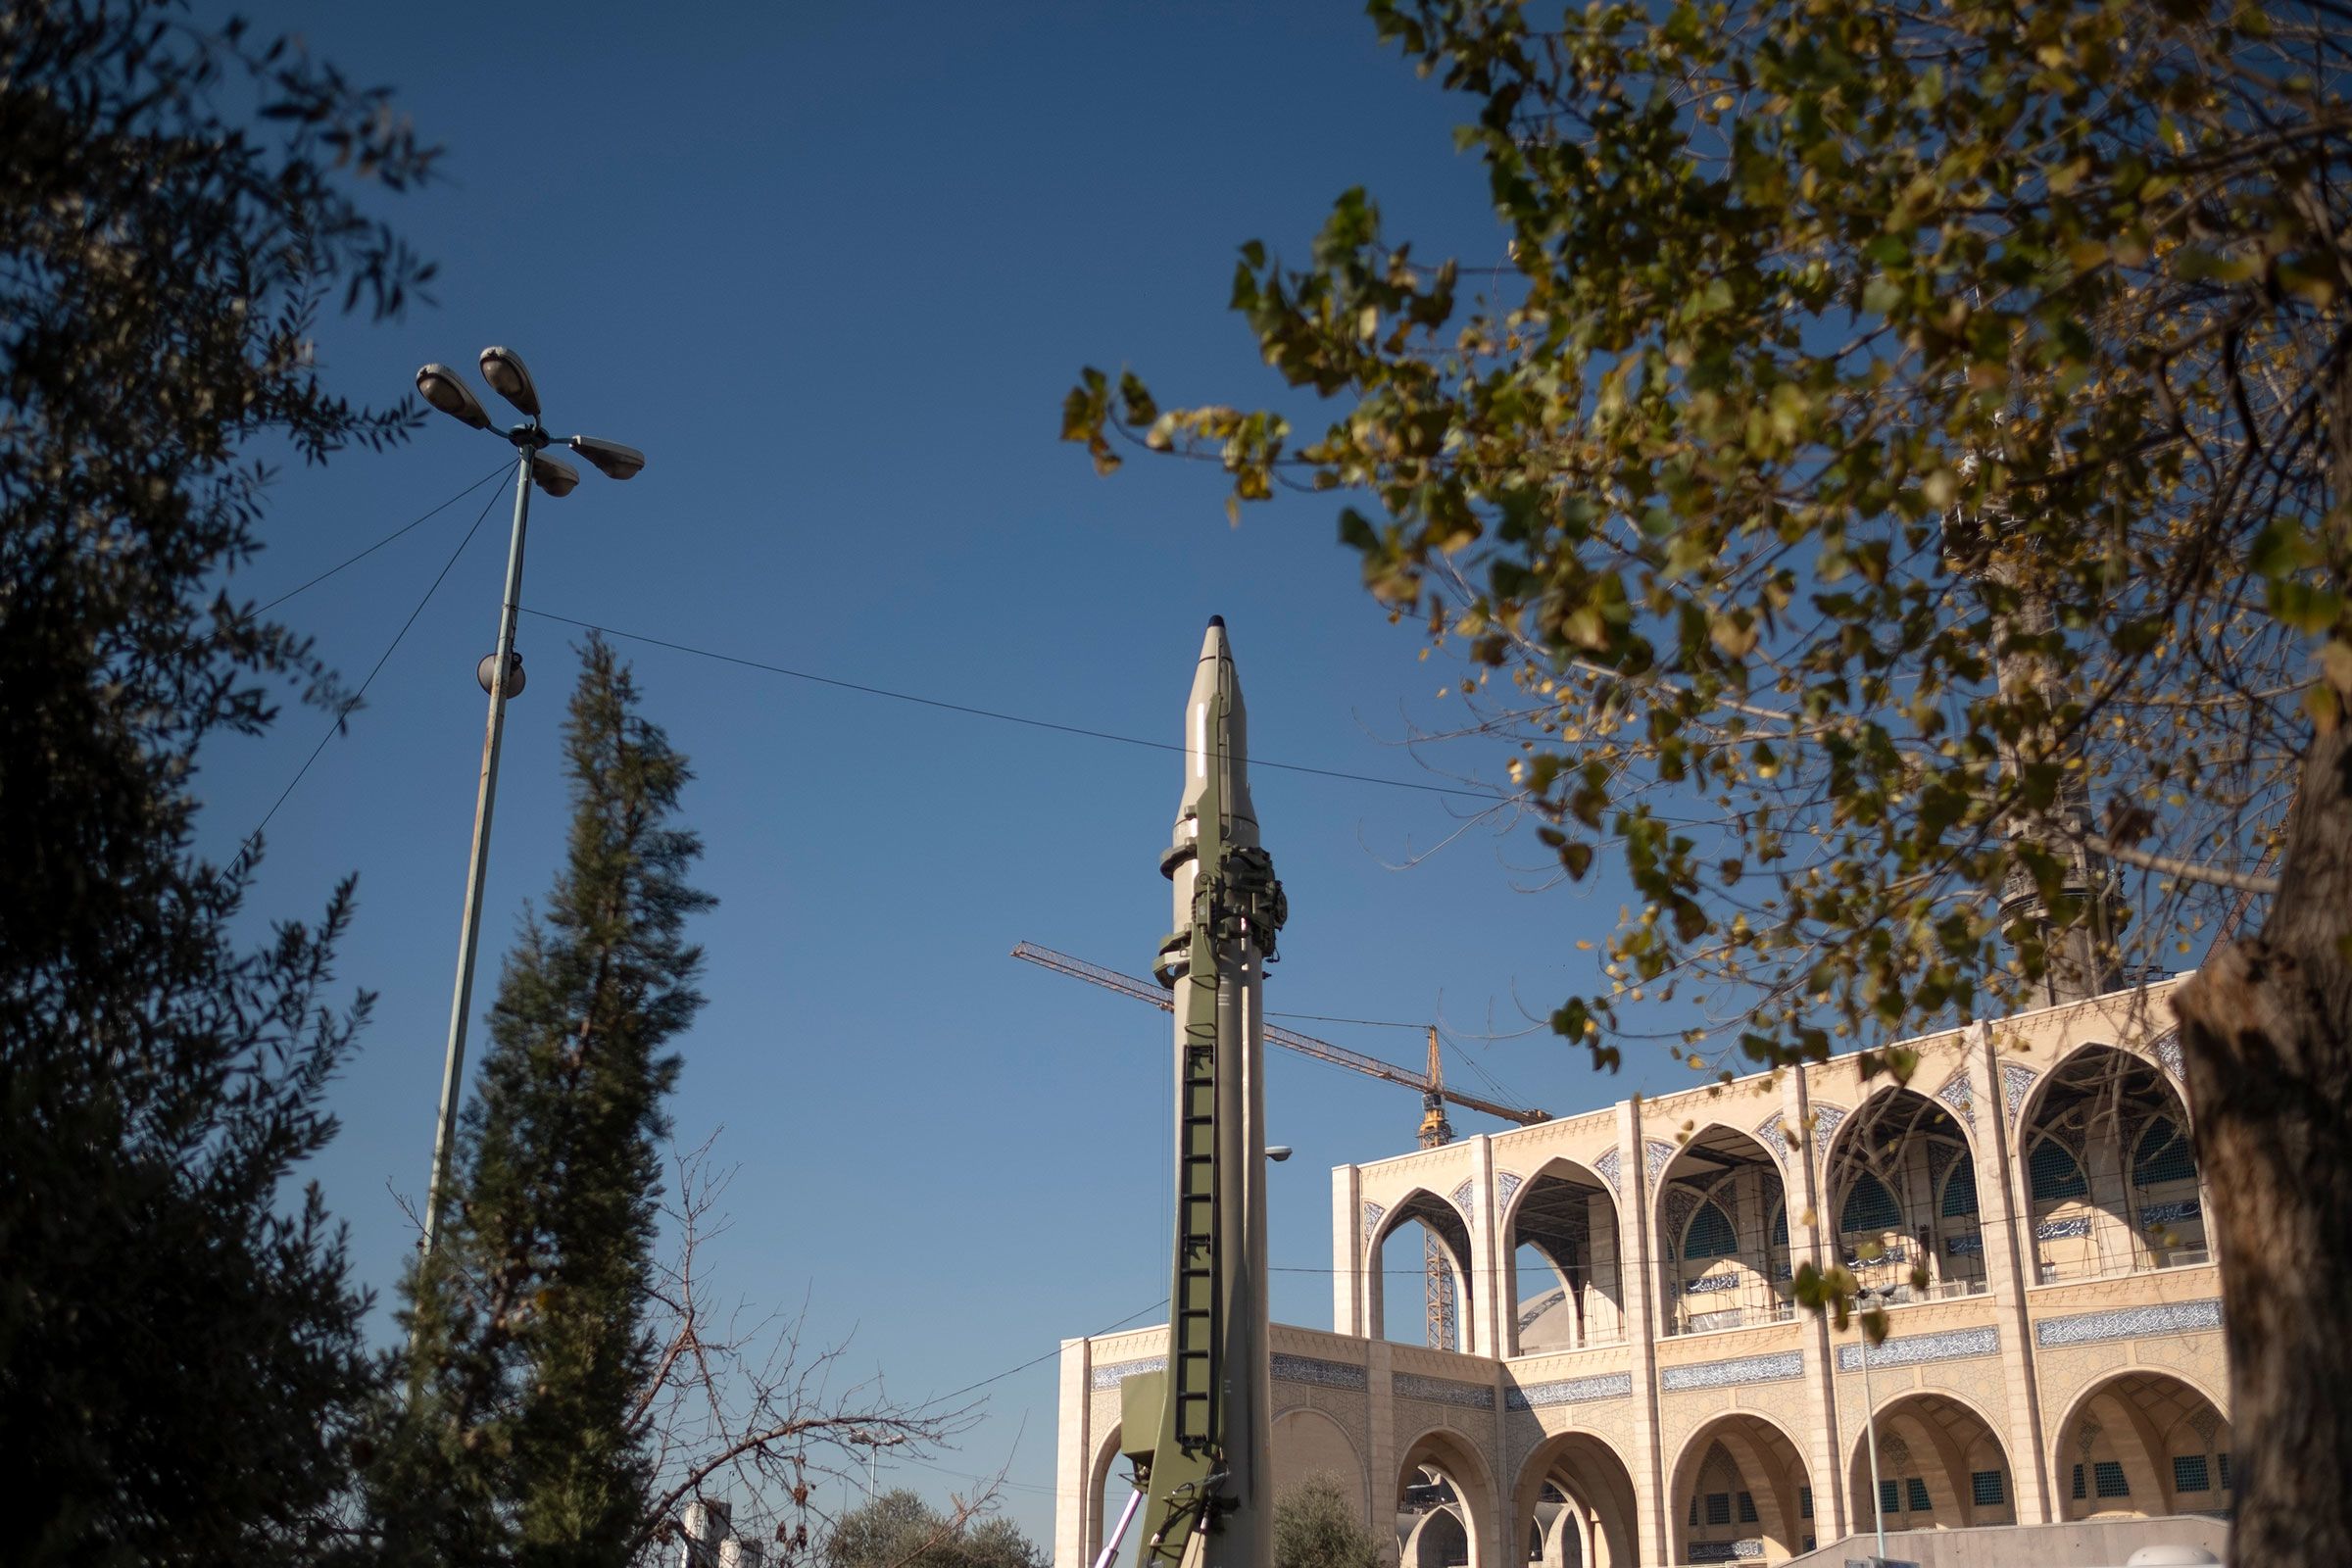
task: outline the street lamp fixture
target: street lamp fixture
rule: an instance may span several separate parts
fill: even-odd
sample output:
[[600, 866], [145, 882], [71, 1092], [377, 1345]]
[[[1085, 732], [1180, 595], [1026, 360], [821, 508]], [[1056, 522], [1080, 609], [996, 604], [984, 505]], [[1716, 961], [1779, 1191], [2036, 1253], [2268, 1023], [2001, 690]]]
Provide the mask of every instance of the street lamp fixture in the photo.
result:
[[416, 384], [421, 395], [430, 406], [477, 429], [489, 430], [494, 428], [492, 421], [478, 399], [451, 367], [431, 362], [417, 371]]
[[517, 454], [514, 518], [496, 646], [477, 665], [477, 679], [490, 699], [480, 776], [433, 1160], [424, 1215], [423, 1248], [428, 1257], [437, 1248], [459, 1102], [506, 704], [524, 689], [522, 660], [514, 645], [530, 486], [534, 482], [554, 499], [569, 494], [581, 480], [578, 468], [546, 453], [551, 446], [567, 446], [609, 477], [622, 481], [642, 470], [646, 459], [637, 449], [586, 436], [553, 438], [541, 422], [541, 401], [527, 367], [512, 349], [492, 345], [478, 357], [482, 376], [499, 395], [526, 416], [526, 422], [499, 432], [476, 394], [455, 369], [436, 361], [416, 371], [416, 389], [428, 405], [470, 427], [502, 435]]
[[906, 1434], [879, 1434], [869, 1429], [859, 1428], [849, 1433], [844, 1439], [849, 1445], [868, 1447], [868, 1505], [876, 1499], [876, 1458], [881, 1448], [899, 1446], [910, 1441]]
[[534, 421], [540, 416], [541, 407], [534, 383], [523, 362], [514, 352], [502, 346], [493, 346], [483, 350], [479, 358], [479, 368], [484, 378], [499, 395]]

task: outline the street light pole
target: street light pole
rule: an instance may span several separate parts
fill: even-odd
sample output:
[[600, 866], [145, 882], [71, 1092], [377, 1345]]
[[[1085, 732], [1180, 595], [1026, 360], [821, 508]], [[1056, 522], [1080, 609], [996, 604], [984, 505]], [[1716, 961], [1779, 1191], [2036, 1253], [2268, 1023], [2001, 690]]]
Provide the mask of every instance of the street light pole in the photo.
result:
[[872, 1505], [876, 1497], [876, 1466], [879, 1448], [886, 1446], [898, 1446], [909, 1441], [905, 1433], [884, 1435], [862, 1427], [849, 1433], [846, 1440], [850, 1445], [866, 1446], [868, 1450], [868, 1505]]
[[508, 695], [519, 682], [510, 680], [519, 601], [534, 448], [519, 440], [513, 524], [500, 619], [489, 680], [489, 703], [460, 942], [457, 975], [447, 1040], [435, 1142], [423, 1228], [423, 1250], [428, 1257], [437, 1250], [444, 1193], [462, 1088], [464, 1053], [475, 973], [479, 924]]
[[492, 422], [480, 401], [455, 370], [439, 363], [426, 364], [416, 375], [418, 392], [430, 406], [471, 427], [502, 436], [517, 451], [514, 509], [498, 632], [493, 654], [476, 670], [489, 702], [437, 1125], [422, 1229], [422, 1250], [428, 1260], [438, 1248], [463, 1081], [464, 1052], [471, 1005], [488, 852], [508, 699], [524, 689], [524, 671], [514, 646], [530, 492], [533, 482], [559, 499], [578, 484], [578, 470], [545, 454], [550, 446], [564, 445], [612, 479], [626, 480], [644, 468], [645, 456], [631, 446], [581, 435], [557, 439], [544, 427], [535, 383], [518, 356], [503, 346], [484, 349], [478, 362], [485, 380], [527, 420], [502, 432]]
[[[1871, 1378], [1871, 1340], [1858, 1315], [1856, 1325], [1860, 1341], [1860, 1355], [1865, 1385], [1866, 1440], [1870, 1460], [1871, 1487], [1876, 1537], [1876, 1557], [1883, 1562], [1886, 1556], [1883, 1486], [1875, 1425], [1876, 1406]], [[1857, 1287], [1857, 1300], [1872, 1298], [1890, 1299], [1893, 1293], [1892, 1286]]]

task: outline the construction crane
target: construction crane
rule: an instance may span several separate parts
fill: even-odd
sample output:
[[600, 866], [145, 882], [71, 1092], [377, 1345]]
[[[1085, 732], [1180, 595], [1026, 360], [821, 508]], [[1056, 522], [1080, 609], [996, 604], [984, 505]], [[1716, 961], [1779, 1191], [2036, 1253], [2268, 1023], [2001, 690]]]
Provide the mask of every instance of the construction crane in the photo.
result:
[[[1439, 1036], [1434, 1024], [1427, 1031], [1428, 1055], [1426, 1072], [1419, 1072], [1269, 1023], [1264, 1028], [1264, 1040], [1305, 1056], [1414, 1090], [1422, 1096], [1423, 1113], [1416, 1139], [1422, 1149], [1440, 1148], [1451, 1142], [1454, 1133], [1444, 1108], [1449, 1102], [1524, 1126], [1550, 1120], [1549, 1113], [1540, 1109], [1505, 1105], [1455, 1091], [1445, 1086]], [[1012, 950], [1012, 956], [1172, 1012], [1174, 1004], [1166, 987], [1024, 941]], [[1457, 1316], [1453, 1280], [1442, 1240], [1425, 1224], [1426, 1342], [1440, 1348], [1454, 1345]]]

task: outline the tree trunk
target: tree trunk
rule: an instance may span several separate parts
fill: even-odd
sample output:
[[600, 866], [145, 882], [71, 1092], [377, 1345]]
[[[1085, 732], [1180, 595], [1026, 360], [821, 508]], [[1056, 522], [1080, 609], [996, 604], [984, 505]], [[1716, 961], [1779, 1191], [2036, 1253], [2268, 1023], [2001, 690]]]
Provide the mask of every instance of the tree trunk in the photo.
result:
[[2289, 817], [2279, 894], [2259, 935], [2216, 950], [2197, 974], [2174, 992], [2194, 1109], [2194, 1142], [2215, 1212], [2230, 1377], [2235, 1501], [2230, 1559], [2251, 1568], [2337, 1568], [2352, 1563], [2352, 725], [2313, 737]]

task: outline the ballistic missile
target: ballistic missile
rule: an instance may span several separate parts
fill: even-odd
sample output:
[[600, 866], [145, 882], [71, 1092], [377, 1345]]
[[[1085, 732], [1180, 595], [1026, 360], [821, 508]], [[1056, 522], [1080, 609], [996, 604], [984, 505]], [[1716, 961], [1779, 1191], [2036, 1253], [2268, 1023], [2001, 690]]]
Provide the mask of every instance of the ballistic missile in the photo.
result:
[[1248, 783], [1246, 712], [1224, 622], [1210, 618], [1185, 710], [1184, 782], [1171, 845], [1159, 863], [1171, 882], [1176, 930], [1162, 943], [1155, 972], [1173, 1001], [1177, 1172], [1169, 1356], [1165, 1373], [1151, 1383], [1131, 1379], [1130, 1454], [1147, 1473], [1139, 1568], [1270, 1568], [1272, 1556], [1262, 983], [1288, 905], [1263, 847]]

